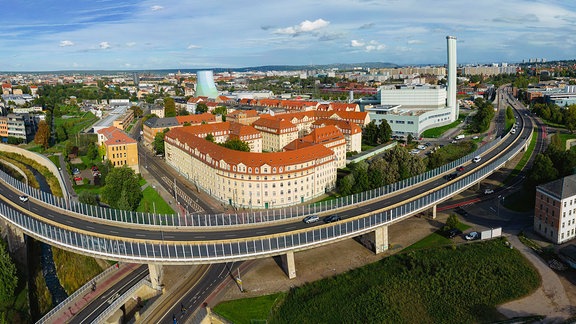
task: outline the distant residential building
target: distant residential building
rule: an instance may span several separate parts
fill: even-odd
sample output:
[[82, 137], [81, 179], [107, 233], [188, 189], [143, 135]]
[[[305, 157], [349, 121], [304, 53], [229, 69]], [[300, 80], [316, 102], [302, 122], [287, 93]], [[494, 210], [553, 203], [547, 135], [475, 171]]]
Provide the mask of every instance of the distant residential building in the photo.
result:
[[120, 167], [125, 165], [133, 169], [135, 173], [139, 173], [139, 166], [137, 141], [131, 138], [121, 130], [112, 126], [97, 131], [98, 137], [98, 146], [104, 148], [105, 156], [102, 158], [110, 161], [114, 167]]
[[541, 235], [550, 241], [556, 244], [560, 244], [576, 238], [576, 175], [571, 175], [536, 187], [536, 193], [534, 219], [534, 230]]
[[20, 114], [15, 114], [11, 113], [6, 116], [0, 116], [0, 136], [3, 137], [9, 137], [7, 136], [18, 138], [24, 140], [25, 142], [29, 142], [35, 134], [36, 128], [36, 123], [34, 117], [26, 113]]
[[113, 121], [113, 126], [121, 130], [126, 130], [127, 128], [131, 123], [134, 119], [134, 110], [130, 109], [129, 108], [126, 112]]
[[164, 111], [165, 113], [165, 110], [163, 106], [156, 106], [150, 109], [150, 114], [156, 115], [159, 118], [164, 118], [165, 116]]

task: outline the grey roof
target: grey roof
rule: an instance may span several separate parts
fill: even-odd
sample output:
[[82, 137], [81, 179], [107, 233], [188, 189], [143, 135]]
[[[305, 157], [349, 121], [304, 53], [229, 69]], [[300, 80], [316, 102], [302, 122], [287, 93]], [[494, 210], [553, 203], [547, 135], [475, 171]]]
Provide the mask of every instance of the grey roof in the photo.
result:
[[162, 128], [171, 127], [179, 125], [178, 120], [174, 117], [168, 117], [164, 118], [152, 117], [147, 120], [144, 124], [149, 127], [152, 128]]
[[546, 193], [550, 195], [554, 196], [559, 199], [563, 199], [574, 196], [576, 195], [576, 175], [571, 175], [560, 179], [540, 185], [537, 188]]

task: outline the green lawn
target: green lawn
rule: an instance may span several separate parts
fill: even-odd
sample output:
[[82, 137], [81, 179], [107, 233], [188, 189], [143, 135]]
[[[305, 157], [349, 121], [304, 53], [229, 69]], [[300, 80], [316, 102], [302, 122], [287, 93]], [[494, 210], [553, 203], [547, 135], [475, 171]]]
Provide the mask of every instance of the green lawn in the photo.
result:
[[576, 134], [571, 134], [557, 133], [556, 135], [559, 137], [563, 144], [562, 144], [564, 148], [566, 147], [566, 143], [568, 139], [574, 139], [576, 138]]
[[154, 212], [154, 211], [158, 214], [177, 214], [172, 208], [170, 204], [163, 200], [156, 190], [149, 186], [143, 190], [143, 197], [137, 209], [138, 212]]
[[230, 321], [231, 323], [238, 324], [265, 323], [269, 316], [273, 306], [284, 299], [287, 293], [279, 293], [275, 294], [243, 299], [235, 300], [218, 304], [213, 310], [219, 315]]
[[426, 130], [421, 134], [422, 137], [427, 138], [437, 138], [439, 137], [447, 131], [460, 125], [466, 116], [467, 115], [460, 114], [458, 120], [448, 125], [443, 126]]
[[[403, 250], [403, 252], [414, 250], [424, 249], [429, 248], [436, 248], [444, 246], [451, 245], [454, 241], [453, 239], [449, 239], [443, 234], [441, 230], [438, 230], [419, 241], [415, 243]], [[461, 223], [456, 227], [464, 232], [471, 227], [465, 224]]]

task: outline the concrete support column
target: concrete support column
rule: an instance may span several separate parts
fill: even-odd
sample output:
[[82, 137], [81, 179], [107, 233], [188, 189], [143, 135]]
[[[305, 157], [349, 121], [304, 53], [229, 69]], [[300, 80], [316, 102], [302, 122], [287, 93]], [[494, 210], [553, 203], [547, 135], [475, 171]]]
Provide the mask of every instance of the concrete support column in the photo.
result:
[[374, 237], [374, 250], [375, 254], [378, 254], [384, 252], [388, 249], [389, 245], [388, 238], [388, 227], [389, 226], [385, 225], [375, 229], [373, 233]]
[[285, 254], [281, 256], [282, 264], [283, 269], [290, 279], [292, 279], [296, 278], [296, 271], [294, 257], [294, 251], [290, 251]]
[[437, 205], [433, 205], [432, 208], [432, 219], [436, 219], [437, 213]]
[[153, 287], [158, 290], [161, 290], [163, 286], [163, 266], [160, 264], [148, 264], [149, 271], [150, 281], [151, 282]]

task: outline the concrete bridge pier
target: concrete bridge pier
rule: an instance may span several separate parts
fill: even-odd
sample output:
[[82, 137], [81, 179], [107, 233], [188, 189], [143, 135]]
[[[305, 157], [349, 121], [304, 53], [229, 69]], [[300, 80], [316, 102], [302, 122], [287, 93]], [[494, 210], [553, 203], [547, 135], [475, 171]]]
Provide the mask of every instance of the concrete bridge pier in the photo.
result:
[[150, 281], [153, 287], [158, 290], [162, 290], [163, 288], [163, 268], [162, 264], [148, 264], [149, 271]]
[[389, 226], [385, 225], [377, 228], [372, 232], [368, 234], [369, 238], [373, 243], [374, 253], [377, 254], [384, 252], [389, 249], [388, 232], [388, 227]]
[[289, 279], [293, 279], [296, 278], [296, 271], [294, 257], [294, 252], [292, 251], [288, 251], [287, 253], [281, 256], [282, 266], [283, 269], [288, 276]]
[[432, 206], [432, 213], [431, 217], [432, 219], [436, 219], [437, 213], [437, 206], [436, 204]]

